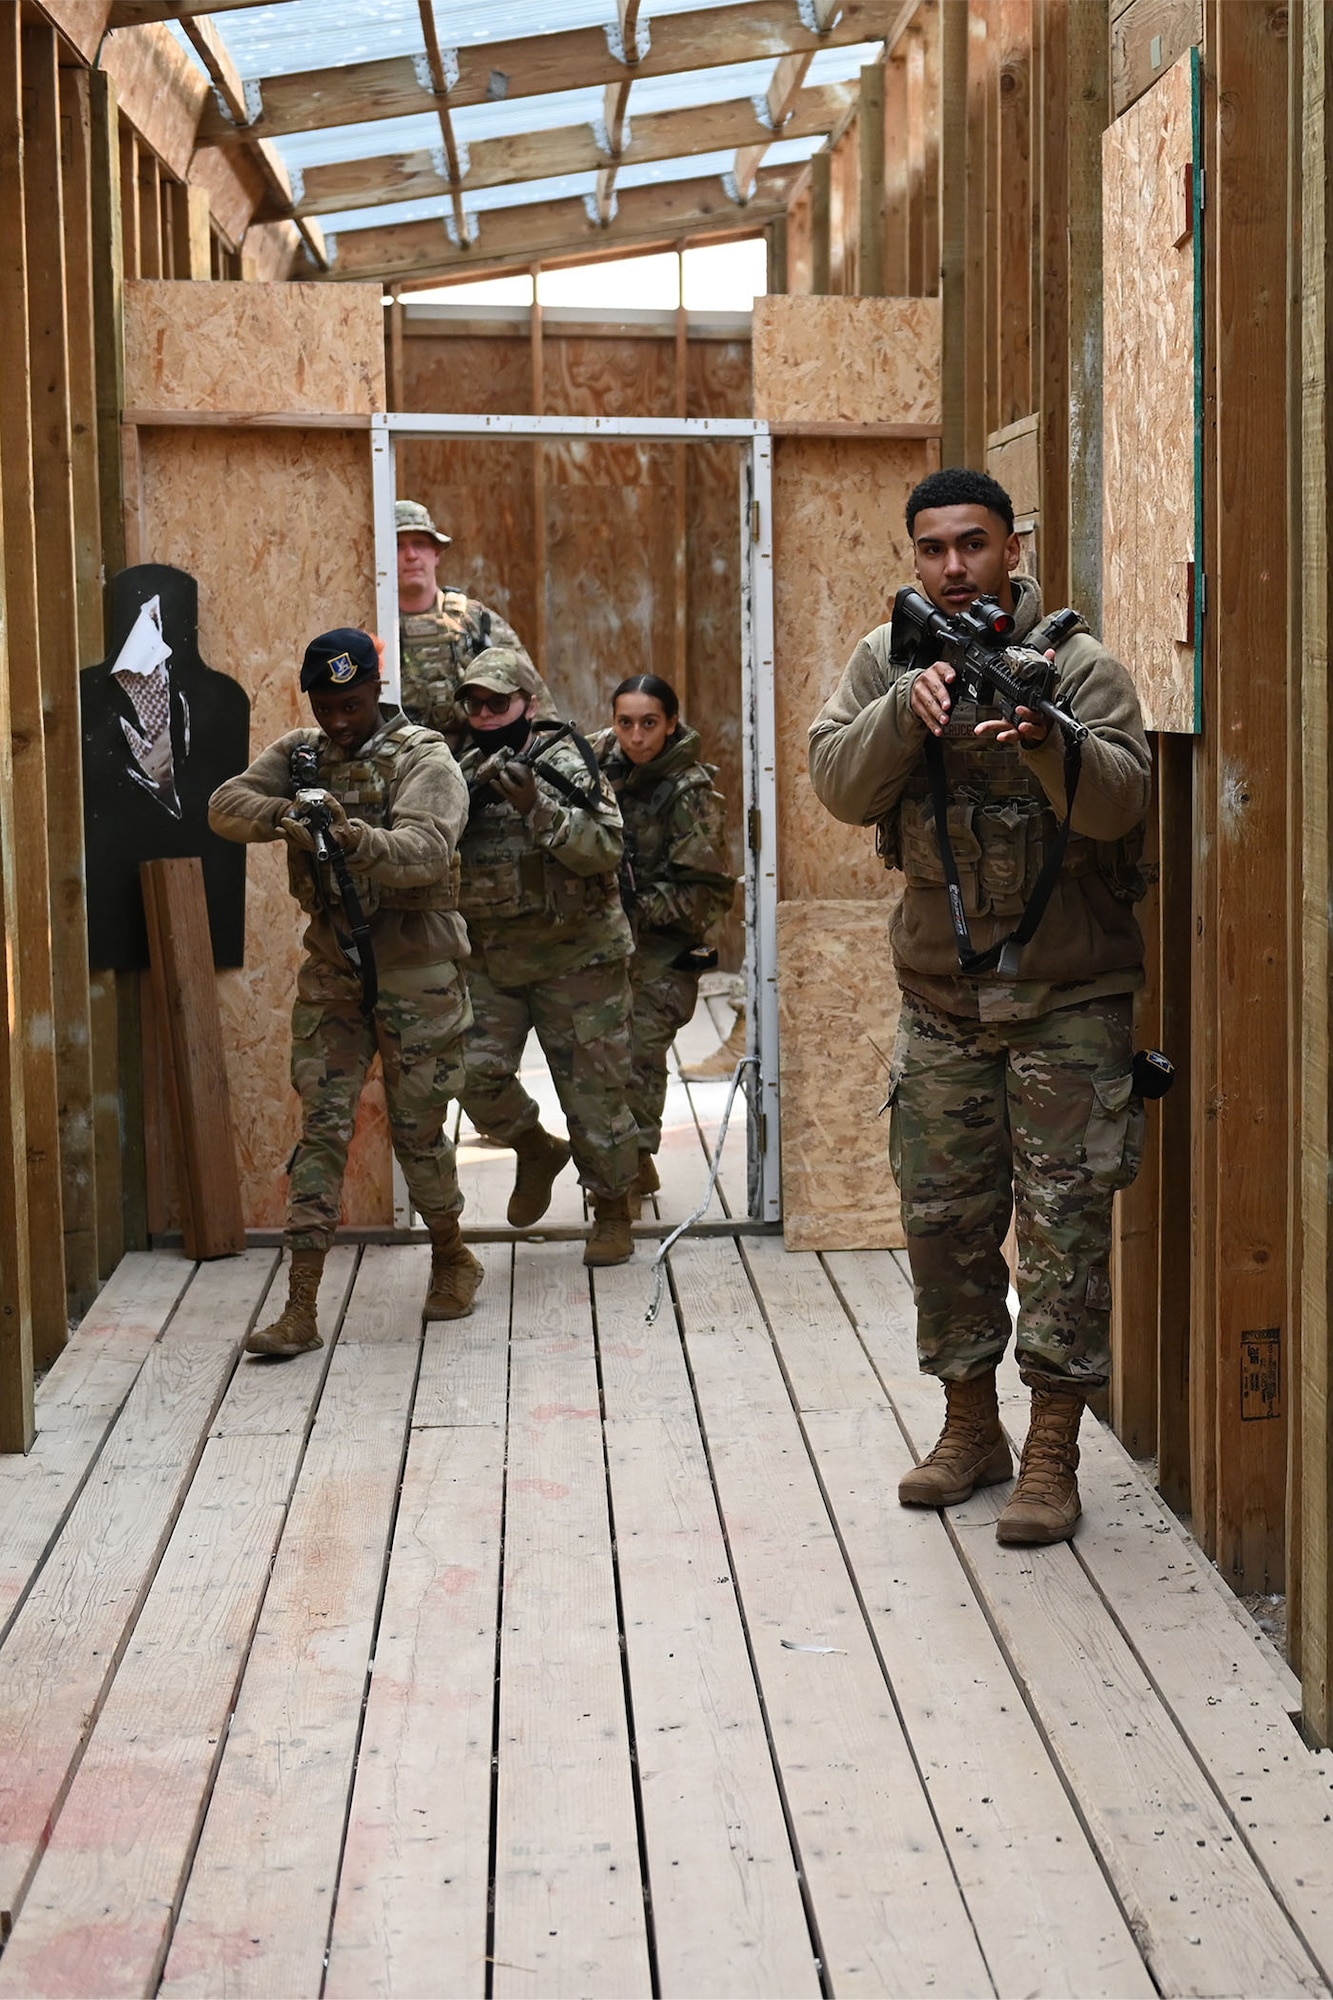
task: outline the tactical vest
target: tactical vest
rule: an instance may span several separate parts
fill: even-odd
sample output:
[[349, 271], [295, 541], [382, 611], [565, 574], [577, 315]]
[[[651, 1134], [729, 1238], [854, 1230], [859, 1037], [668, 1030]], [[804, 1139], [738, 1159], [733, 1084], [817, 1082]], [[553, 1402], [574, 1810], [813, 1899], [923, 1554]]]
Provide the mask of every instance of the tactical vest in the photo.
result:
[[[1060, 822], [1036, 776], [1009, 749], [973, 735], [974, 723], [999, 712], [959, 706], [941, 739], [949, 798], [949, 829], [967, 914], [1017, 919], [1024, 911]], [[940, 890], [947, 888], [924, 758], [914, 770], [896, 807], [878, 823], [876, 846], [888, 869], [900, 869], [911, 887]], [[1095, 870], [1118, 901], [1140, 900], [1147, 886], [1138, 864], [1144, 842], [1141, 828], [1118, 840], [1101, 843], [1071, 832], [1060, 875], [1071, 879]]]
[[467, 664], [489, 643], [491, 618], [483, 608], [475, 628], [468, 620], [469, 599], [464, 591], [447, 587], [443, 592], [441, 609], [400, 616], [402, 686], [404, 700], [421, 707], [427, 691], [446, 701], [453, 701]]
[[[620, 907], [616, 873], [580, 876], [562, 865], [557, 858], [534, 843], [526, 821], [506, 800], [474, 805], [461, 845], [463, 862], [459, 907], [466, 920], [483, 926], [541, 914], [557, 929], [579, 927], [590, 918]], [[482, 759], [473, 757], [464, 762], [474, 766]]]
[[[327, 738], [320, 747], [319, 784], [337, 800], [348, 814], [376, 828], [391, 825], [390, 803], [402, 756], [411, 745], [432, 732], [402, 719], [378, 734], [352, 759], [334, 759]], [[458, 910], [459, 860], [453, 856], [448, 874], [431, 883], [405, 887], [386, 887], [361, 874], [355, 877], [356, 892], [367, 916], [378, 909], [449, 912]], [[289, 887], [303, 910], [313, 915], [322, 907], [304, 854], [288, 849]], [[333, 903], [342, 900], [330, 868], [325, 867], [325, 887]]]
[[626, 831], [626, 845], [631, 853], [636, 884], [641, 888], [660, 879], [666, 869], [667, 823], [670, 810], [677, 799], [694, 790], [710, 790], [716, 773], [714, 767], [695, 764], [683, 772], [663, 778], [651, 792], [641, 793], [626, 786], [616, 789]]

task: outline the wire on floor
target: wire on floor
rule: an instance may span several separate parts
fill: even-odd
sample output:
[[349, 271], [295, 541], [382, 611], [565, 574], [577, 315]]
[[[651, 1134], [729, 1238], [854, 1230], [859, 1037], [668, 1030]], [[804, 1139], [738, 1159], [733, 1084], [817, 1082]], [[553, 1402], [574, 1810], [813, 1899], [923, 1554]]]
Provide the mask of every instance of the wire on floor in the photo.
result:
[[661, 1307], [665, 1278], [665, 1260], [672, 1247], [697, 1222], [703, 1218], [710, 1204], [717, 1182], [733, 1103], [744, 1072], [749, 1066], [757, 1066], [757, 1056], [747, 1055], [737, 1062], [731, 1081], [716, 1146], [711, 1160], [707, 1185], [701, 1201], [694, 1211], [664, 1239], [652, 1264], [653, 1289], [645, 1318], [646, 1325], [654, 1325]]

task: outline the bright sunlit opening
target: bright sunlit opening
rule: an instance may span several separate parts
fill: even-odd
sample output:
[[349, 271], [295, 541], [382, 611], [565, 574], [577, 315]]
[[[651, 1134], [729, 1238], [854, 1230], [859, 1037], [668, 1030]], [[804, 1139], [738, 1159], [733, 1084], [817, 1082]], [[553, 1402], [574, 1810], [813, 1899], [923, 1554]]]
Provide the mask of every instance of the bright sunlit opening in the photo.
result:
[[[538, 274], [538, 295], [543, 305], [595, 308], [612, 313], [622, 310], [673, 310], [680, 301], [683, 274], [684, 303], [688, 310], [746, 312], [767, 288], [767, 246], [763, 236], [687, 249], [680, 259], [675, 252], [622, 257]], [[529, 272], [508, 276], [402, 293], [404, 301], [461, 305], [531, 305], [534, 285]]]

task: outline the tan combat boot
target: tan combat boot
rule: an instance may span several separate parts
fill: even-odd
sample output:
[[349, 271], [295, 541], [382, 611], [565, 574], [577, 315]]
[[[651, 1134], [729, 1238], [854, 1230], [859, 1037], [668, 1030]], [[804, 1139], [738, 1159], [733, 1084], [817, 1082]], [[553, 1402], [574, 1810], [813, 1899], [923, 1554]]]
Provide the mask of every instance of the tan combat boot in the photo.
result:
[[484, 1276], [484, 1266], [464, 1244], [457, 1216], [452, 1216], [431, 1226], [432, 1260], [429, 1289], [424, 1303], [423, 1316], [426, 1321], [452, 1320], [471, 1315], [473, 1300]]
[[614, 1196], [592, 1196], [594, 1223], [585, 1248], [582, 1260], [585, 1266], [596, 1267], [615, 1265], [628, 1261], [633, 1253], [629, 1194]]
[[643, 1202], [648, 1196], [658, 1191], [661, 1186], [653, 1154], [641, 1150], [637, 1175], [629, 1190], [630, 1215], [632, 1220], [638, 1220], [642, 1214]]
[[1082, 1391], [1033, 1382], [1030, 1425], [1014, 1493], [997, 1520], [997, 1540], [1008, 1545], [1047, 1545], [1069, 1540], [1082, 1510], [1075, 1472], [1080, 1461], [1077, 1440], [1085, 1399]]
[[292, 1251], [288, 1276], [288, 1298], [284, 1310], [269, 1326], [251, 1333], [244, 1344], [250, 1354], [284, 1358], [320, 1348], [323, 1343], [317, 1327], [317, 1297], [325, 1261], [324, 1250], [297, 1250]]
[[898, 1491], [899, 1504], [941, 1508], [964, 1502], [977, 1487], [992, 1485], [1013, 1477], [1012, 1456], [999, 1420], [995, 1374], [993, 1370], [967, 1381], [945, 1381], [946, 1413], [945, 1427], [929, 1457], [900, 1480]]
[[538, 1125], [519, 1137], [514, 1146], [517, 1157], [516, 1178], [507, 1209], [508, 1223], [515, 1228], [530, 1228], [545, 1214], [550, 1204], [554, 1182], [571, 1157], [571, 1149], [568, 1143], [547, 1133]]

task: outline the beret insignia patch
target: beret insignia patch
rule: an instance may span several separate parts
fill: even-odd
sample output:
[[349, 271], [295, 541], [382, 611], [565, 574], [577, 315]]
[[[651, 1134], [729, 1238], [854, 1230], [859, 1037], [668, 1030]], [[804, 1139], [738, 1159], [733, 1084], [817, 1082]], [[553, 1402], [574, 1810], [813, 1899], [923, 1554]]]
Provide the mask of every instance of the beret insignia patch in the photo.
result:
[[329, 661], [328, 666], [329, 677], [334, 684], [341, 686], [351, 681], [357, 675], [358, 667], [347, 653], [342, 653]]

